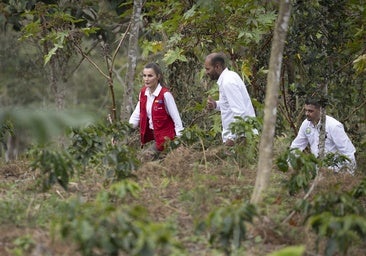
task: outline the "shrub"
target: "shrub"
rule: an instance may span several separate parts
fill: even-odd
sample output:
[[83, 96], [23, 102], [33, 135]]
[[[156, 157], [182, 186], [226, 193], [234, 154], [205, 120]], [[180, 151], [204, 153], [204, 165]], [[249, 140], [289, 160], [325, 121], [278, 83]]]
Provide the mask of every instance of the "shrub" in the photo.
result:
[[252, 222], [254, 216], [256, 216], [256, 209], [254, 205], [247, 203], [240, 204], [234, 204], [224, 207], [219, 208], [211, 212], [205, 221], [198, 226], [199, 230], [208, 230], [210, 236], [209, 240], [210, 244], [215, 246], [224, 251], [228, 256], [233, 249], [238, 249], [241, 243], [245, 238], [246, 233], [246, 229], [245, 222]]
[[55, 220], [53, 226], [54, 230], [59, 230], [63, 238], [71, 238], [78, 246], [79, 251], [84, 255], [118, 255], [119, 252], [123, 252], [129, 255], [139, 255], [143, 256], [162, 255], [183, 255], [179, 244], [174, 241], [172, 236], [174, 231], [173, 225], [166, 223], [156, 223], [149, 220], [146, 210], [140, 206], [127, 206], [124, 202], [125, 196], [137, 196], [139, 189], [137, 184], [128, 180], [122, 180], [121, 182], [113, 184], [110, 190], [100, 192], [95, 200], [90, 202], [83, 202], [80, 198], [76, 198], [66, 203], [64, 209]]

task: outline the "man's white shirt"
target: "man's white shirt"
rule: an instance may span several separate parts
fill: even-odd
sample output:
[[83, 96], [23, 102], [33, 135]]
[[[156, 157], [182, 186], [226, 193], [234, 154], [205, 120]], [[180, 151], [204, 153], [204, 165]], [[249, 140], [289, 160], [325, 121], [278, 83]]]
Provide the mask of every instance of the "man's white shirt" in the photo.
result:
[[[354, 146], [348, 136], [345, 132], [343, 125], [338, 121], [332, 117], [326, 115], [326, 132], [325, 149], [325, 153], [338, 153], [347, 156], [351, 160], [351, 164], [355, 167], [356, 163], [354, 153], [355, 155], [356, 150]], [[290, 148], [296, 148], [302, 151], [309, 145], [312, 154], [313, 154], [317, 157], [319, 153], [319, 147], [318, 149], [319, 141], [320, 123], [313, 125], [309, 120], [304, 120], [300, 127], [299, 131], [297, 136], [291, 144]]]
[[222, 137], [224, 144], [228, 139], [235, 140], [235, 134], [231, 134], [229, 126], [230, 124], [235, 121], [235, 117], [241, 117], [245, 120], [245, 117], [255, 117], [255, 112], [249, 95], [245, 85], [243, 81], [237, 73], [226, 68], [221, 74], [217, 82], [219, 89], [219, 99], [216, 103], [216, 110], [219, 110], [221, 113], [222, 125]]

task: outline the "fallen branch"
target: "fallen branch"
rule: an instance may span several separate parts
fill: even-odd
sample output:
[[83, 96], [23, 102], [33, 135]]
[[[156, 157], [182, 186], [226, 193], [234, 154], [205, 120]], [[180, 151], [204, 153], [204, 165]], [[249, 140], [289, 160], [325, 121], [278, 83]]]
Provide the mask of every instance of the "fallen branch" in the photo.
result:
[[[306, 200], [311, 194], [321, 179], [322, 178], [321, 174], [318, 169], [316, 175], [316, 176], [311, 186], [303, 198], [303, 200]], [[281, 223], [282, 224], [284, 224], [290, 220], [296, 212], [294, 209]]]

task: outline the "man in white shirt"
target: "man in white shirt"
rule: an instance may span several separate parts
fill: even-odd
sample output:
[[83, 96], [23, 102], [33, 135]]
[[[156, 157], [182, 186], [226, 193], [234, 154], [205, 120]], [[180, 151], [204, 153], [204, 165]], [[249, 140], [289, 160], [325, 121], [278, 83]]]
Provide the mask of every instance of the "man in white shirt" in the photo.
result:
[[[337, 172], [344, 169], [350, 173], [353, 174], [356, 167], [355, 153], [356, 149], [347, 135], [342, 124], [334, 118], [327, 115], [325, 122], [326, 137], [325, 144], [325, 154], [331, 153], [344, 155], [350, 160], [345, 163], [332, 166], [329, 167]], [[296, 148], [302, 151], [309, 145], [310, 147], [311, 153], [317, 157], [319, 153], [319, 147], [320, 117], [321, 113], [320, 112], [321, 104], [315, 99], [306, 99], [304, 107], [306, 118], [301, 125], [297, 136], [293, 141], [290, 146], [291, 149]]]
[[240, 76], [235, 72], [228, 69], [225, 63], [225, 56], [220, 53], [211, 53], [206, 57], [204, 65], [206, 73], [212, 80], [216, 80], [219, 87], [219, 100], [215, 101], [210, 96], [207, 101], [207, 108], [210, 110], [217, 110], [221, 112], [222, 128], [222, 139], [224, 144], [228, 146], [233, 146], [237, 135], [231, 133], [229, 125], [235, 121], [235, 117], [241, 117], [244, 119], [247, 117], [255, 117], [255, 112], [250, 98], [245, 85]]

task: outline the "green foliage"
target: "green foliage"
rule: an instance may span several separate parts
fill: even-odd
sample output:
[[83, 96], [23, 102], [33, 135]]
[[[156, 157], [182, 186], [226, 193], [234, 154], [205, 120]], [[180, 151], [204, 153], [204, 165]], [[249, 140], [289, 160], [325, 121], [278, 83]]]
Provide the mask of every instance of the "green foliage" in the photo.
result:
[[239, 204], [232, 204], [228, 206], [219, 208], [211, 212], [207, 218], [205, 222], [201, 223], [198, 228], [208, 230], [210, 236], [209, 241], [211, 245], [218, 248], [226, 253], [226, 255], [229, 255], [231, 251], [237, 249], [241, 246], [241, 243], [245, 238], [247, 228], [246, 230], [245, 222], [252, 222], [253, 218], [257, 215], [256, 209], [254, 205], [247, 203], [243, 203]]
[[244, 119], [240, 117], [235, 117], [235, 122], [234, 122], [230, 124], [230, 128], [231, 132], [235, 134], [239, 137], [243, 136], [247, 138], [246, 139], [250, 141], [258, 137], [258, 134], [261, 130], [262, 126], [262, 122], [263, 121], [258, 118], [254, 117], [247, 117]]
[[10, 136], [14, 136], [14, 127], [11, 121], [9, 120], [5, 120], [2, 122], [0, 122], [0, 155], [2, 158], [4, 154], [3, 150], [8, 146], [6, 146], [7, 140], [7, 138], [10, 134]]
[[11, 121], [9, 120], [3, 120], [5, 121], [1, 122], [0, 131], [0, 141], [4, 141], [6, 134], [9, 133], [12, 135], [14, 134], [14, 127]]
[[303, 152], [297, 149], [289, 149], [282, 153], [276, 160], [276, 164], [279, 170], [283, 172], [287, 172], [291, 169], [291, 175], [290, 179], [285, 186], [289, 189], [289, 193], [292, 195], [296, 193], [302, 189], [306, 191], [310, 183], [315, 177], [319, 168], [323, 167], [328, 168], [336, 168], [340, 167], [349, 168], [343, 165], [350, 161], [346, 156], [338, 154], [332, 153], [328, 153], [322, 160], [315, 157], [313, 154], [309, 153]]
[[319, 167], [319, 161], [313, 154], [309, 154], [301, 151], [297, 149], [288, 149], [276, 159], [276, 164], [280, 171], [287, 172], [291, 169], [291, 176], [289, 180], [286, 185], [289, 191], [290, 195], [297, 193], [300, 189], [307, 190], [309, 186], [311, 181], [316, 177], [317, 171]]
[[[258, 152], [259, 132], [261, 129], [261, 120], [258, 118], [250, 118], [244, 119], [237, 117], [235, 122], [231, 124], [231, 131], [239, 137], [237, 142], [233, 148], [231, 148], [240, 166], [247, 164], [255, 164], [256, 162]], [[212, 126], [209, 130], [201, 128], [197, 125], [193, 125], [184, 129], [181, 136], [172, 141], [169, 142], [169, 148], [176, 148], [181, 145], [192, 146], [200, 150], [205, 149], [213, 145], [222, 144], [221, 139], [222, 128], [221, 127], [221, 117], [217, 114], [212, 114], [210, 117]], [[243, 136], [243, 139], [239, 138]]]
[[69, 151], [75, 158], [78, 162], [82, 164], [84, 169], [88, 166], [91, 167], [96, 167], [106, 172], [107, 176], [115, 178], [118, 180], [131, 176], [132, 172], [138, 166], [138, 162], [135, 150], [124, 142], [132, 129], [128, 123], [116, 122], [113, 124], [105, 126], [104, 124], [92, 125], [83, 129], [73, 129], [71, 134], [72, 138], [72, 142], [69, 147]]
[[[40, 43], [51, 42], [53, 46], [46, 54], [44, 57], [44, 65], [46, 65], [50, 60], [52, 56], [55, 56], [57, 51], [62, 49], [67, 46], [69, 34], [65, 31], [50, 30], [49, 34], [46, 34], [46, 31], [43, 29], [47, 26], [45, 24], [41, 23], [41, 19], [39, 19], [34, 22], [30, 22], [30, 23], [23, 27], [23, 34], [21, 39], [23, 40], [31, 38], [40, 38]], [[60, 25], [64, 23], [74, 23], [79, 22], [71, 16], [65, 13], [56, 11], [56, 6], [52, 5], [48, 5], [48, 9], [49, 8], [54, 10], [51, 16], [51, 12], [47, 14], [41, 12], [45, 11], [38, 9], [39, 13], [35, 11], [28, 13], [28, 15], [35, 15], [36, 18], [39, 15], [48, 15], [49, 23], [56, 27], [56, 24]], [[53, 21], [50, 19], [53, 14]], [[55, 20], [59, 20], [56, 23]]]
[[360, 183], [359, 185], [352, 189], [351, 193], [352, 197], [356, 198], [357, 199], [361, 197], [365, 197], [366, 195], [366, 178], [363, 178]]
[[139, 194], [140, 190], [140, 188], [138, 184], [137, 183], [130, 180], [125, 179], [120, 181], [119, 181], [111, 185], [109, 191], [109, 196], [114, 200], [116, 201], [125, 199], [128, 196], [132, 196], [133, 198], [137, 198]]
[[[176, 38], [180, 35], [179, 40], [172, 40], [168, 41], [167, 49], [173, 49], [178, 45], [184, 46], [185, 50], [191, 49], [199, 51], [202, 48], [212, 48], [215, 43], [221, 44], [216, 48], [227, 48], [233, 49], [240, 45], [247, 45], [255, 43], [272, 28], [276, 17], [275, 12], [269, 10], [255, 1], [248, 1], [244, 4], [233, 1], [211, 1], [209, 4], [205, 1], [199, 1], [195, 4], [184, 3], [175, 1], [170, 1], [164, 2], [156, 1], [146, 5], [147, 10], [146, 15], [157, 21], [151, 24], [151, 29], [159, 29], [158, 31], [167, 33], [169, 38]], [[227, 40], [222, 41], [215, 38], [216, 32]], [[224, 26], [229, 22], [231, 26]], [[225, 25], [221, 20], [226, 20]], [[161, 25], [157, 26], [156, 22]], [[243, 23], [245, 25], [243, 30]]]
[[366, 217], [364, 208], [361, 202], [359, 201], [360, 197], [364, 197], [365, 183], [365, 179], [363, 179], [357, 187], [348, 192], [326, 191], [324, 194], [316, 195], [314, 199], [310, 202], [302, 200], [298, 207], [303, 212], [308, 223], [318, 236], [318, 241], [323, 238], [327, 239], [324, 255], [330, 256], [340, 252], [345, 255], [352, 244], [356, 242], [359, 239], [364, 239], [366, 232]]
[[[24, 218], [24, 214], [27, 210], [27, 205], [23, 202], [25, 201], [17, 200], [14, 198], [7, 199], [9, 200], [4, 199], [0, 200], [0, 205], [1, 219], [0, 223], [3, 224], [11, 223], [15, 223], [18, 225], [19, 223], [23, 224], [22, 221]], [[29, 219], [28, 222], [29, 224]]]
[[65, 151], [58, 152], [45, 149], [33, 149], [32, 154], [33, 162], [30, 164], [33, 170], [40, 169], [43, 181], [42, 184], [42, 188], [44, 191], [49, 189], [53, 185], [57, 183], [61, 185], [66, 191], [67, 189], [69, 180], [74, 174], [74, 170], [76, 163], [75, 161], [69, 153]]
[[0, 112], [0, 123], [3, 124], [11, 123], [14, 129], [19, 129], [27, 132], [23, 136], [28, 136], [32, 138], [32, 142], [36, 144], [44, 144], [59, 136], [63, 136], [70, 127], [79, 127], [94, 121], [96, 117], [92, 114], [88, 112], [80, 110], [79, 111], [71, 110], [58, 111], [51, 109], [47, 110], [28, 108], [20, 108], [3, 108]]
[[353, 61], [354, 66], [353, 66], [357, 73], [357, 74], [361, 74], [366, 72], [366, 54], [364, 54], [360, 56]]
[[[110, 191], [103, 191], [98, 194], [95, 201], [85, 202], [76, 198], [65, 204], [65, 209], [59, 214], [57, 219], [54, 224], [55, 229], [60, 231], [63, 238], [71, 238], [78, 246], [80, 252], [84, 255], [95, 255], [97, 250], [104, 255], [117, 255], [121, 252], [131, 255], [151, 256], [154, 255], [180, 255], [175, 253], [182, 252], [178, 244], [174, 241], [172, 236], [174, 229], [172, 225], [168, 223], [155, 223], [149, 220], [145, 209], [138, 206], [125, 206], [124, 200], [129, 195], [135, 195], [139, 189], [137, 184], [129, 180], [125, 180], [113, 185]], [[113, 203], [116, 199], [119, 204]]]
[[324, 212], [309, 219], [309, 223], [310, 225], [320, 238], [327, 237], [327, 242], [326, 247], [324, 253], [327, 256], [336, 255], [336, 253], [341, 252], [345, 256], [350, 246], [358, 239], [363, 239], [366, 234], [366, 218], [357, 215], [347, 214], [346, 216], [340, 217], [335, 216], [328, 212]]
[[328, 166], [338, 168], [336, 169], [341, 169], [345, 164], [350, 163], [350, 159], [346, 156], [338, 153], [327, 153], [324, 158], [323, 163], [324, 166]]
[[305, 247], [303, 246], [288, 246], [290, 247], [286, 247], [275, 252], [273, 252], [267, 255], [268, 256], [301, 256], [303, 255], [305, 251]]
[[14, 240], [13, 243], [15, 247], [15, 248], [11, 250], [12, 255], [15, 256], [22, 256], [26, 254], [26, 253], [30, 253], [30, 249], [32, 249], [36, 244], [32, 237], [29, 235], [26, 235], [19, 237]]
[[182, 54], [183, 50], [178, 48], [177, 48], [173, 50], [168, 50], [168, 51], [165, 55], [163, 59], [166, 64], [169, 65], [173, 63], [178, 60], [181, 61], [185, 62], [187, 61], [186, 57]]
[[198, 119], [196, 113], [189, 112], [192, 105], [202, 101], [207, 84], [211, 83], [204, 78], [203, 61], [206, 54], [213, 51], [222, 51], [228, 55], [228, 67], [238, 72], [247, 81], [251, 84], [251, 79], [256, 80], [253, 71], [253, 65], [257, 62], [256, 55], [264, 56], [261, 41], [265, 40], [264, 44], [269, 43], [266, 39], [269, 35], [276, 18], [275, 6], [267, 1], [246, 1], [245, 3], [236, 1], [199, 1], [195, 2], [170, 0], [168, 1], [153, 1], [144, 5], [146, 19], [152, 21], [142, 30], [148, 37], [143, 37], [142, 47], [144, 56], [156, 56], [159, 52], [163, 57], [161, 59], [167, 67], [166, 73], [168, 78], [169, 84], [175, 91], [178, 108], [184, 110], [182, 114], [183, 119], [188, 125], [192, 125], [192, 118], [194, 123], [202, 123], [205, 119]]
[[[44, 41], [48, 40], [48, 41], [52, 42], [52, 47], [44, 57], [44, 65], [45, 65], [50, 62], [51, 58], [56, 56], [57, 52], [58, 51], [62, 51], [64, 47], [67, 47], [71, 40], [69, 39], [76, 36], [80, 37], [81, 33], [82, 34], [89, 36], [92, 34], [96, 34], [99, 29], [97, 28], [87, 28], [83, 29], [79, 29], [81, 30], [77, 32], [74, 31], [68, 32], [63, 31], [59, 32], [54, 31], [49, 34], [46, 38], [42, 39]], [[71, 23], [74, 23], [78, 21], [72, 20]], [[74, 40], [79, 40], [79, 38], [74, 38]], [[67, 18], [63, 21], [68, 22]], [[71, 16], [66, 15], [69, 17]]]
[[132, 176], [132, 172], [137, 169], [139, 162], [136, 156], [136, 151], [126, 145], [119, 145], [113, 146], [107, 148], [107, 151], [104, 158], [107, 170], [108, 176], [111, 176], [118, 180]]
[[51, 60], [52, 56], [56, 55], [56, 53], [58, 49], [62, 49], [64, 44], [65, 44], [65, 38], [68, 36], [66, 35], [68, 34], [60, 32], [62, 33], [58, 33], [55, 37], [56, 42], [55, 42], [53, 47], [44, 57], [44, 65], [46, 65]]
[[[0, 123], [2, 123], [1, 134], [9, 130], [10, 124], [25, 130], [29, 133], [25, 134], [34, 138], [33, 144], [44, 146], [34, 149], [31, 153], [33, 159], [31, 165], [33, 169], [39, 169], [43, 178], [43, 189], [49, 189], [53, 184], [58, 183], [67, 190], [67, 183], [74, 174], [75, 170], [78, 170], [78, 166], [82, 166], [84, 171], [87, 166], [99, 167], [102, 171], [106, 171], [107, 175], [117, 179], [117, 180], [131, 176], [132, 171], [136, 169], [138, 161], [134, 150], [123, 142], [131, 129], [129, 123], [117, 123], [106, 126], [102, 124], [96, 125], [91, 125], [85, 128], [79, 128], [92, 120], [94, 120], [92, 116], [83, 112], [63, 111], [32, 111], [29, 109], [18, 109], [14, 110], [4, 110], [0, 112]], [[57, 135], [61, 135], [65, 134], [67, 129], [71, 129], [71, 144], [67, 151], [60, 151], [47, 149], [44, 145]], [[112, 144], [112, 139], [117, 142]]]
[[317, 195], [309, 204], [306, 200], [301, 203], [300, 209], [303, 209], [303, 213], [308, 217], [320, 214], [326, 211], [330, 213], [335, 216], [340, 217], [345, 216], [348, 214], [357, 214], [362, 215], [364, 214], [364, 210], [357, 200], [350, 195], [350, 193], [342, 193], [333, 191], [329, 191], [329, 193]]
[[217, 135], [222, 132], [218, 130], [212, 129], [209, 131], [204, 130], [197, 126], [198, 125], [193, 125], [193, 126], [185, 128], [183, 131], [181, 136], [172, 141], [170, 141], [168, 146], [171, 148], [176, 148], [180, 146], [181, 145], [189, 146], [193, 146], [197, 148], [198, 149], [206, 148], [210, 145], [214, 143], [215, 143]]
[[[64, 10], [55, 4], [49, 4], [39, 3], [31, 10], [26, 12], [23, 17], [30, 20], [22, 28], [22, 40], [27, 40], [35, 42], [37, 44], [42, 45], [42, 52], [44, 60], [44, 65], [50, 62], [52, 56], [55, 64], [57, 60], [60, 68], [66, 65], [70, 59], [74, 50], [71, 43], [80, 41], [81, 33], [74, 33], [71, 36], [71, 32], [75, 27], [71, 25], [81, 21], [74, 18]], [[62, 77], [56, 79], [65, 79], [65, 74], [62, 74]], [[54, 76], [56, 70], [54, 70]]]
[[[1, 226], [8, 225], [13, 225], [17, 227], [27, 227], [31, 230], [34, 228], [48, 228], [50, 217], [56, 212], [58, 212], [60, 201], [58, 194], [48, 194], [46, 199], [43, 195], [45, 194], [39, 194], [38, 180], [31, 179], [27, 182], [23, 179], [19, 182], [9, 182], [9, 179], [3, 180], [0, 185], [0, 189], [2, 192], [2, 196], [0, 200], [0, 211], [1, 215], [0, 224]], [[33, 172], [28, 174], [34, 177]], [[26, 176], [26, 171], [21, 175]]]
[[72, 129], [71, 134], [71, 144], [68, 150], [72, 154], [76, 161], [83, 165], [85, 170], [86, 165], [90, 163], [94, 165], [98, 165], [101, 161], [98, 154], [102, 152], [104, 148], [103, 133], [104, 127], [96, 125], [91, 125], [87, 127], [82, 129], [80, 128], [76, 128]]
[[[291, 22], [288, 34], [284, 59], [288, 59], [288, 65], [294, 65], [287, 71], [290, 76], [288, 82], [283, 86], [294, 86], [295, 90], [288, 91], [288, 100], [285, 105], [293, 121], [298, 120], [296, 115], [303, 115], [299, 111], [305, 95], [311, 95], [323, 85], [327, 87], [327, 96], [330, 101], [326, 111], [338, 119], [346, 121], [346, 126], [349, 132], [355, 136], [356, 145], [362, 136], [357, 132], [360, 123], [365, 119], [362, 111], [357, 106], [361, 105], [365, 96], [364, 73], [362, 73], [363, 57], [364, 48], [363, 43], [366, 30], [360, 24], [365, 24], [366, 14], [365, 9], [359, 1], [294, 1]], [[345, 108], [339, 108], [340, 104]], [[283, 90], [284, 95], [287, 90]], [[298, 103], [296, 99], [301, 99]], [[346, 104], [350, 102], [354, 104]]]
[[258, 156], [258, 148], [260, 136], [259, 136], [262, 126], [262, 120], [259, 118], [248, 117], [244, 119], [240, 117], [235, 117], [236, 121], [230, 124], [230, 129], [232, 133], [237, 135], [237, 142], [231, 150], [235, 153], [236, 159], [240, 166], [256, 165]]

